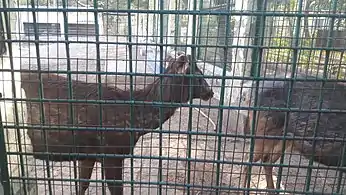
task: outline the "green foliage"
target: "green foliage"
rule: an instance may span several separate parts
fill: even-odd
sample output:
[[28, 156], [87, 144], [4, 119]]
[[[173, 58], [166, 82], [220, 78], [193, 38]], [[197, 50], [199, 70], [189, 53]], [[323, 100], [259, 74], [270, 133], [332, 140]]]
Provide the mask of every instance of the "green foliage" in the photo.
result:
[[[269, 45], [273, 47], [279, 47], [279, 49], [270, 49], [266, 54], [266, 59], [269, 61], [283, 63], [292, 63], [294, 49], [283, 49], [295, 46], [293, 44], [294, 36], [292, 33], [295, 26], [294, 18], [287, 17], [282, 20], [291, 24], [286, 28], [279, 28], [284, 24], [282, 23], [273, 27], [276, 35], [272, 35]], [[327, 53], [323, 51], [307, 49], [306, 50], [300, 49], [298, 51], [297, 64], [299, 69], [307, 69], [310, 71], [323, 71], [325, 59]], [[339, 78], [343, 78], [345, 75], [345, 67], [341, 67], [341, 64], [346, 64], [346, 58], [338, 51], [329, 52], [329, 61], [327, 69], [328, 75]], [[332, 10], [332, 0], [321, 0], [311, 1], [307, 0], [306, 10], [311, 11]], [[310, 32], [309, 30], [310, 38], [305, 35], [303, 29], [300, 29], [299, 42], [298, 47], [313, 48], [314, 44], [313, 40], [316, 40], [316, 32]], [[288, 4], [282, 5], [277, 5], [271, 9], [274, 9], [292, 13], [298, 11], [297, 9], [298, 1], [294, 0], [290, 0]], [[337, 5], [337, 11], [346, 10], [346, 0], [338, 0]], [[340, 20], [335, 21], [337, 27], [345, 27], [345, 19]], [[311, 27], [304, 26], [308, 31]]]
[[[335, 0], [316, 0], [314, 1], [309, 1], [309, 2], [312, 6], [310, 7], [314, 10], [333, 10], [333, 5]], [[336, 12], [344, 12], [346, 8], [346, 0], [336, 0]]]

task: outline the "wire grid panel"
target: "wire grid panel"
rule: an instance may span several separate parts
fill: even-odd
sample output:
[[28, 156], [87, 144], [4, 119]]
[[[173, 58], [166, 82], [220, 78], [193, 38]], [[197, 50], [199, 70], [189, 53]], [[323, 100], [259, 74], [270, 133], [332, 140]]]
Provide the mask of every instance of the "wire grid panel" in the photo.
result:
[[[75, 194], [83, 190], [90, 194], [235, 194], [248, 191], [252, 194], [260, 194], [270, 190], [270, 176], [274, 179], [275, 187], [280, 194], [345, 194], [345, 180], [340, 166], [328, 166], [343, 158], [333, 158], [345, 145], [343, 129], [343, 88], [341, 84], [331, 90], [332, 81], [322, 84], [328, 93], [319, 91], [319, 85], [304, 81], [300, 84], [314, 90], [300, 92], [299, 83], [291, 85], [297, 90], [279, 91], [290, 87], [290, 82], [278, 81], [273, 87], [273, 74], [277, 80], [303, 74], [336, 81], [344, 83], [345, 16], [343, 12], [346, 4], [345, 0], [317, 1], [144, 1], [63, 1], [3, 1], [1, 7], [3, 32], [0, 43], [2, 69], [1, 138], [5, 156], [1, 166], [1, 178], [5, 194]], [[314, 110], [302, 116], [317, 120], [322, 127], [312, 127], [313, 122], [300, 121], [300, 126], [289, 120], [285, 125], [281, 112], [260, 111], [256, 105], [278, 109], [286, 106], [268, 100], [284, 101], [292, 99], [291, 109], [298, 108], [298, 113], [307, 113], [305, 109], [342, 109], [337, 113], [316, 115]], [[305, 150], [299, 147], [299, 135], [306, 134], [312, 137], [326, 138], [323, 143], [306, 140], [303, 144], [307, 147], [316, 146], [316, 154], [321, 156], [314, 162], [310, 161]], [[250, 164], [251, 179], [245, 182], [243, 169], [252, 159], [261, 160]], [[256, 80], [263, 80], [268, 91], [251, 92], [256, 87]], [[193, 63], [185, 65], [184, 56], [174, 52], [184, 52], [191, 55]], [[286, 140], [286, 146], [296, 145], [298, 151], [284, 150], [281, 140]], [[301, 93], [310, 98], [302, 106], [298, 100]], [[270, 157], [286, 154], [270, 163]], [[275, 173], [265, 175], [272, 165]], [[82, 187], [86, 180], [91, 184], [87, 189]], [[47, 157], [42, 152], [57, 153]], [[123, 188], [115, 181], [120, 180], [123, 184]], [[298, 117], [292, 112], [289, 117]], [[282, 135], [287, 131], [289, 138]], [[171, 55], [171, 61], [165, 61]], [[281, 95], [274, 96], [274, 91]], [[332, 120], [331, 115], [338, 120]]]

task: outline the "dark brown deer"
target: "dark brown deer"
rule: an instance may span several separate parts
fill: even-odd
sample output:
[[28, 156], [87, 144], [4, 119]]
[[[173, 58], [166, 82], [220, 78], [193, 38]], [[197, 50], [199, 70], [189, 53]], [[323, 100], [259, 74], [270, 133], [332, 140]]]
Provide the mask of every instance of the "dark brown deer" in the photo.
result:
[[[287, 139], [285, 145], [285, 151], [297, 151], [307, 158], [327, 166], [345, 166], [341, 161], [346, 140], [340, 141], [332, 140], [337, 138], [346, 138], [346, 113], [321, 113], [319, 120], [317, 111], [302, 112], [296, 111], [290, 111], [288, 117], [287, 136], [291, 138], [295, 137], [299, 138], [311, 138], [305, 140], [299, 139]], [[342, 110], [346, 111], [346, 86], [335, 82], [327, 81], [322, 89], [321, 81], [294, 81], [292, 89], [292, 94], [289, 108], [302, 109], [309, 110], [318, 108], [320, 102], [319, 98], [322, 94], [322, 104], [321, 109]], [[289, 95], [289, 91], [290, 81], [271, 81], [260, 81], [259, 85], [257, 106], [261, 107], [286, 108]], [[286, 111], [270, 109], [265, 111], [263, 110], [258, 111], [256, 115], [255, 136], [284, 136], [285, 116]], [[253, 162], [261, 161], [265, 163], [274, 163], [280, 159], [284, 142], [282, 138], [273, 139], [255, 138], [253, 158]], [[267, 189], [275, 189], [273, 179], [273, 166], [264, 166], [265, 175], [267, 184]], [[242, 174], [243, 188], [245, 188], [249, 178], [247, 174], [248, 166], [243, 165]], [[256, 95], [254, 87], [251, 95], [245, 98], [246, 105], [253, 105], [253, 100]], [[254, 117], [251, 110], [246, 123], [246, 133], [250, 133], [251, 122]], [[314, 150], [312, 138], [314, 137], [314, 132], [318, 138], [330, 138], [331, 140], [316, 140]], [[299, 78], [315, 78], [300, 74]], [[249, 161], [249, 157], [247, 153], [247, 161]], [[273, 191], [268, 194], [276, 194]], [[346, 171], [342, 167], [341, 171]]]
[[[74, 130], [74, 136], [72, 130], [53, 130], [36, 129], [27, 131], [33, 146], [34, 158], [43, 160], [56, 161], [69, 161], [76, 160], [80, 162], [79, 179], [90, 179], [95, 162], [100, 162], [101, 158], [89, 157], [84, 154], [131, 154], [131, 132], [124, 130]], [[72, 123], [69, 117], [69, 103], [44, 102], [44, 126], [62, 126], [95, 127], [99, 126], [113, 128], [129, 128], [131, 124], [130, 117], [131, 104], [121, 103], [108, 104], [86, 103], [72, 103], [74, 114]], [[163, 76], [161, 86], [159, 78], [144, 88], [133, 92], [133, 99], [137, 101], [160, 101], [161, 87], [163, 102], [186, 103], [191, 98], [200, 98], [206, 101], [212, 98], [214, 93], [205, 80], [200, 77], [196, 78]], [[170, 107], [162, 106], [163, 117], [160, 121], [159, 106], [137, 103], [133, 107], [133, 120], [132, 127], [144, 129], [134, 133], [133, 144], [137, 141], [141, 136], [157, 128], [174, 114], [178, 106]], [[73, 99], [82, 100], [130, 100], [130, 91], [107, 86], [102, 83], [102, 93], [98, 93], [99, 84], [72, 81]], [[104, 164], [105, 178], [113, 182], [106, 182], [112, 195], [123, 195], [122, 178], [122, 165], [124, 157], [104, 157]], [[69, 99], [68, 92], [68, 82], [67, 78], [52, 74], [42, 74], [43, 94], [44, 99]], [[184, 54], [180, 54], [176, 59], [169, 58], [165, 74], [186, 75], [190, 74], [203, 75], [200, 69]], [[25, 91], [27, 98], [39, 98], [39, 78], [37, 73], [22, 73], [21, 79], [22, 87]], [[28, 123], [35, 125], [40, 125], [40, 104], [27, 101], [28, 117]], [[89, 182], [80, 182], [78, 195], [83, 195], [89, 186]], [[69, 156], [69, 153], [81, 153], [85, 156]], [[189, 96], [189, 87], [192, 87], [192, 97]], [[41, 154], [47, 151], [51, 154]]]

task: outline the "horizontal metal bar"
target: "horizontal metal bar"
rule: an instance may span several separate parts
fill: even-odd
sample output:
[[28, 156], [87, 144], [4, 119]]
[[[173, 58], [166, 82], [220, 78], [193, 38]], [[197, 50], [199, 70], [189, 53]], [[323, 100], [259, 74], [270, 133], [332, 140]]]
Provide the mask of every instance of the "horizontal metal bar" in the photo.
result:
[[244, 139], [255, 138], [259, 139], [278, 140], [292, 140], [299, 141], [297, 140], [314, 141], [325, 141], [342, 142], [346, 142], [346, 138], [334, 138], [312, 137], [290, 136], [283, 136], [261, 135], [256, 135], [244, 134], [246, 135], [233, 134], [228, 132], [222, 133], [218, 133], [218, 131], [212, 132], [198, 132], [190, 131], [182, 129], [176, 131], [174, 130], [167, 130], [163, 129], [159, 131], [153, 129], [137, 128], [133, 128], [101, 127], [97, 126], [93, 127], [89, 127], [69, 126], [63, 125], [65, 126], [56, 126], [42, 125], [38, 126], [28, 125], [5, 125], [4, 123], [4, 128], [12, 129], [13, 128], [27, 129], [29, 130], [33, 129], [50, 131], [51, 130], [55, 130], [78, 131], [107, 131], [130, 132], [142, 132], [144, 131], [148, 133], [167, 134], [188, 135], [192, 135], [209, 136], [216, 137], [218, 136], [228, 138], [240, 138]]
[[[213, 163], [218, 163], [226, 165], [228, 164], [231, 165], [241, 165], [264, 166], [268, 166], [288, 168], [313, 168], [321, 170], [325, 169], [326, 170], [342, 170], [346, 169], [343, 167], [329, 166], [324, 168], [324, 167], [319, 166], [299, 165], [294, 165], [288, 164], [290, 165], [280, 164], [271, 163], [257, 162], [251, 162], [251, 163], [244, 161], [239, 161], [233, 160], [235, 161], [217, 160], [218, 159], [210, 160], [206, 159], [188, 158], [176, 157], [154, 156], [150, 156], [132, 155], [126, 154], [128, 155], [112, 154], [94, 154], [72, 153], [64, 154], [65, 155], [67, 155], [72, 157], [76, 157], [80, 156], [80, 157], [103, 158], [131, 158], [136, 159], [165, 160], [172, 160], [184, 162], [190, 162]], [[49, 155], [53, 154], [58, 155], [62, 153], [37, 152], [33, 153], [34, 152], [10, 152], [9, 150], [8, 155], [19, 155], [28, 156], [36, 154], [45, 155]], [[289, 155], [291, 153], [285, 153], [285, 155]], [[238, 152], [240, 153], [244, 153], [244, 151], [242, 152]]]
[[[315, 82], [319, 82], [321, 81], [326, 82], [331, 82], [346, 83], [346, 79], [343, 80], [330, 78], [326, 79], [321, 77], [322, 78], [300, 78], [278, 77], [265, 77], [259, 76], [261, 77], [243, 76], [228, 76], [206, 75], [202, 75], [184, 74], [186, 75], [180, 74], [167, 74], [165, 73], [161, 74], [147, 73], [131, 72], [133, 73], [127, 72], [114, 72], [108, 71], [110, 72], [100, 71], [80, 71], [56, 70], [58, 71], [50, 70], [29, 70], [21, 69], [23, 70], [5, 69], [1, 69], [0, 72], [16, 72], [23, 73], [21, 72], [34, 73], [40, 73], [63, 74], [73, 74], [80, 75], [84, 74], [91, 75], [120, 75], [147, 76], [170, 77], [177, 77], [194, 78], [217, 79], [228, 79], [246, 81], [296, 81]], [[214, 85], [210, 87], [215, 87]], [[250, 87], [245, 87], [248, 88]]]
[[[238, 48], [248, 49], [252, 48], [269, 49], [289, 49], [293, 50], [295, 49], [313, 51], [329, 51], [340, 50], [339, 48], [327, 47], [316, 47], [310, 48], [312, 47], [296, 46], [267, 46], [245, 45], [224, 45], [220, 44], [216, 45], [210, 44], [209, 45], [205, 44], [184, 44], [152, 43], [144, 43], [126, 42], [104, 41], [93, 41], [89, 40], [87, 41], [79, 40], [81, 41], [67, 40], [24, 40], [14, 39], [10, 40], [6, 39], [8, 40], [4, 40], [5, 42], [20, 43], [62, 43], [67, 44], [65, 43], [71, 44], [75, 43], [82, 44], [110, 44], [127, 45], [144, 46], [142, 45], [148, 46], [152, 46], [163, 47], [161, 46], [170, 47], [194, 47], [198, 48], [202, 47], [215, 48], [225, 48], [223, 49]], [[244, 38], [253, 38], [251, 37], [241, 37]], [[208, 38], [212, 38], [210, 37], [205, 37]]]
[[[232, 187], [232, 185], [227, 186], [214, 186], [216, 185], [211, 186], [207, 184], [200, 185], [184, 183], [184, 184], [179, 183], [165, 182], [159, 181], [161, 182], [149, 181], [134, 181], [136, 180], [130, 181], [122, 180], [121, 182], [125, 184], [129, 184], [134, 183], [132, 184], [151, 185], [166, 185], [167, 187], [171, 186], [172, 188], [175, 187], [191, 187], [196, 188], [196, 190], [199, 188], [203, 189], [203, 191], [219, 189], [220, 190], [227, 190], [246, 191], [251, 190], [249, 191], [264, 192], [278, 192], [298, 194], [307, 195], [321, 195], [324, 193], [308, 192], [302, 192], [294, 190], [279, 190], [275, 189], [275, 190], [256, 188], [244, 188]], [[10, 179], [19, 179], [31, 181], [31, 180], [44, 181], [74, 182], [83, 181], [87, 181], [97, 183], [104, 183], [109, 181], [113, 181], [115, 180], [97, 179], [99, 180], [91, 179], [74, 179], [54, 178], [26, 177], [10, 177]], [[141, 186], [141, 188], [147, 188], [142, 186]]]
[[154, 10], [144, 9], [146, 10], [138, 9], [139, 10], [131, 9], [104, 9], [92, 8], [88, 9], [82, 8], [31, 8], [33, 7], [22, 8], [16, 7], [18, 8], [0, 8], [0, 12], [6, 11], [7, 12], [70, 12], [80, 12], [105, 13], [109, 12], [124, 13], [131, 13], [154, 14], [174, 14], [197, 15], [199, 16], [204, 15], [214, 15], [218, 16], [222, 15], [229, 16], [263, 16], [276, 17], [280, 16], [297, 18], [298, 17], [330, 17], [342, 19], [340, 18], [346, 18], [346, 14], [340, 13], [339, 14], [323, 13], [290, 12], [291, 13], [276, 11], [269, 11], [263, 12], [244, 10], [233, 10], [225, 11], [207, 10], [209, 11], [203, 10]]
[[346, 113], [346, 110], [324, 109], [312, 109], [290, 108], [281, 108], [258, 106], [254, 107], [236, 106], [220, 106], [196, 104], [182, 103], [155, 102], [136, 101], [132, 100], [97, 100], [63, 99], [50, 99], [42, 98], [44, 99], [36, 98], [0, 98], [0, 100], [11, 101], [33, 102], [66, 103], [74, 103], [78, 104], [78, 103], [101, 104], [133, 104], [138, 103], [137, 105], [143, 104], [144, 105], [154, 105], [158, 107], [177, 107], [200, 108], [215, 108], [219, 109], [222, 108], [232, 110], [242, 110], [271, 111], [295, 112], [314, 113]]

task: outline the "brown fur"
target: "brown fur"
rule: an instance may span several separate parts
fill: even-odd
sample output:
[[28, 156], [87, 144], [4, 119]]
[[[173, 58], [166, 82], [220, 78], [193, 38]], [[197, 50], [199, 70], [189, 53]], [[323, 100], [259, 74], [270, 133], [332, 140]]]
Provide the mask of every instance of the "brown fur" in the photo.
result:
[[[131, 143], [131, 132], [125, 129], [130, 127], [131, 123], [130, 116], [131, 106], [127, 103], [100, 104], [92, 103], [70, 103], [73, 108], [73, 118], [69, 117], [69, 102], [44, 102], [44, 126], [85, 127], [97, 127], [124, 128], [124, 130], [103, 131], [99, 130], [47, 130], [40, 128], [27, 130], [33, 146], [34, 156], [37, 159], [53, 161], [67, 161], [76, 160], [80, 161], [79, 179], [90, 179], [95, 162], [101, 162], [100, 158], [84, 156], [70, 156], [69, 153], [93, 154], [130, 154], [133, 147]], [[189, 78], [183, 77], [164, 76], [162, 80], [163, 86], [160, 86], [160, 77], [143, 89], [134, 91], [133, 100], [152, 101], [160, 101], [160, 92], [162, 87], [163, 102], [186, 103], [189, 99]], [[160, 122], [160, 114], [158, 106], [136, 103], [133, 107], [133, 128], [144, 128], [143, 130], [134, 132], [133, 143], [136, 143], [139, 137], [158, 127], [172, 116], [178, 107], [163, 107], [163, 118]], [[102, 92], [98, 93], [98, 83], [89, 83], [73, 80], [72, 85], [73, 100], [130, 100], [130, 92], [102, 84]], [[46, 73], [42, 75], [43, 94], [44, 99], [69, 99], [68, 78]], [[108, 187], [112, 195], [123, 195], [122, 180], [122, 165], [124, 157], [119, 156], [115, 157], [108, 157], [104, 159], [105, 178], [115, 182], [108, 182]], [[182, 54], [175, 60], [170, 60], [165, 74], [203, 74], [198, 68], [190, 63], [187, 56]], [[39, 98], [39, 75], [35, 73], [21, 73], [22, 87], [25, 91], [27, 98]], [[213, 91], [203, 78], [193, 78], [193, 93], [191, 98], [200, 98], [204, 100], [208, 100], [213, 97]], [[41, 126], [40, 115], [40, 103], [27, 101], [28, 117], [28, 124]], [[89, 186], [89, 182], [81, 182], [78, 194], [83, 195]], [[196, 72], [190, 72], [193, 65]], [[44, 152], [54, 153], [56, 154], [41, 154]]]
[[[315, 125], [318, 124], [316, 135], [319, 138], [345, 138], [346, 132], [346, 114], [342, 113], [322, 113], [317, 123], [318, 112], [290, 112], [288, 119], [287, 136], [292, 137], [313, 137]], [[329, 140], [316, 141], [315, 152], [313, 149], [312, 140], [286, 140], [285, 147], [286, 151], [293, 150], [299, 151], [304, 157], [311, 158], [314, 153], [313, 160], [328, 166], [345, 166], [341, 164], [341, 159], [345, 142], [327, 141]], [[261, 81], [259, 86], [257, 106], [263, 107], [286, 108], [290, 81]], [[321, 82], [312, 81], [295, 81], [293, 85], [290, 108], [311, 109], [318, 109], [320, 92], [321, 92]], [[272, 110], [262, 111], [257, 111], [257, 116], [255, 128], [255, 136], [262, 136], [266, 135], [275, 136], [284, 136], [285, 111], [278, 111]], [[265, 163], [274, 163], [281, 157], [283, 142], [282, 138], [274, 139], [269, 139], [255, 138], [253, 162], [261, 161]], [[346, 110], [346, 89], [345, 85], [333, 82], [326, 82], [322, 92], [323, 101], [322, 105], [322, 109], [337, 109]], [[273, 166], [264, 166], [265, 175], [268, 189], [275, 189], [273, 179]], [[242, 170], [242, 186], [245, 188], [249, 178], [247, 174], [248, 166], [244, 166]], [[253, 117], [253, 111], [251, 111], [246, 122], [247, 133], [249, 133]], [[253, 105], [252, 100], [253, 102], [255, 95], [255, 87], [251, 96], [246, 99], [246, 105]], [[300, 78], [307, 77], [300, 74]], [[248, 154], [245, 161], [249, 161]]]

